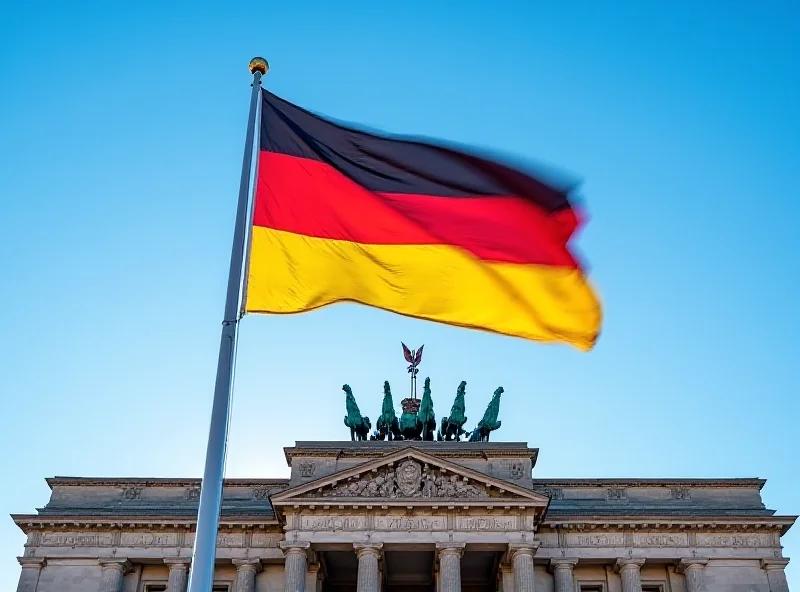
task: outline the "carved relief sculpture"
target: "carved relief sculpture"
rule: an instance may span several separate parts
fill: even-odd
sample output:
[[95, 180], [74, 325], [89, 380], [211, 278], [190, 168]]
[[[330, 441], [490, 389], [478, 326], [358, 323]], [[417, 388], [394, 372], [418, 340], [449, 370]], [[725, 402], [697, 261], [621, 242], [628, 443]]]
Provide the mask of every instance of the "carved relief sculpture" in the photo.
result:
[[341, 483], [323, 492], [323, 497], [410, 498], [469, 498], [490, 497], [484, 488], [468, 483], [466, 479], [454, 474], [446, 474], [438, 470], [421, 466], [417, 461], [407, 460], [398, 466], [396, 470], [387, 467], [375, 473], [366, 474], [345, 483]]

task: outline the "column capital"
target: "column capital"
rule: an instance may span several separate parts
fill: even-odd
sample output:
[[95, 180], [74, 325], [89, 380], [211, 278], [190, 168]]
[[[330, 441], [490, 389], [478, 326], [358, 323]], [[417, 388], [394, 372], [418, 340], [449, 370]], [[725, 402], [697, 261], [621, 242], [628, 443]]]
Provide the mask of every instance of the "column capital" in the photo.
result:
[[767, 571], [780, 570], [784, 570], [790, 561], [789, 558], [762, 558], [760, 564], [761, 562], [761, 568]]
[[692, 558], [684, 558], [680, 560], [678, 564], [676, 569], [677, 573], [682, 574], [689, 570], [696, 569], [700, 569], [704, 567], [708, 563], [709, 559], [707, 558], [700, 558], [694, 557]]
[[617, 558], [615, 565], [615, 571], [620, 572], [628, 569], [633, 570], [639, 571], [641, 567], [645, 562], [645, 558], [637, 557], [630, 557], [626, 558]]
[[45, 558], [41, 557], [17, 557], [18, 563], [24, 568], [34, 568], [41, 569], [46, 563]]
[[262, 569], [262, 564], [260, 559], [232, 559], [232, 564], [237, 567], [237, 571], [246, 571], [251, 570], [257, 573]]
[[517, 555], [530, 555], [531, 557], [536, 554], [540, 545], [540, 541], [532, 541], [529, 543], [510, 543], [508, 546], [509, 554], [512, 558]]
[[436, 548], [440, 555], [456, 555], [460, 557], [463, 553], [465, 547], [465, 543], [455, 543], [449, 542], [445, 543], [441, 542], [436, 544]]
[[354, 543], [353, 546], [357, 557], [359, 558], [363, 555], [372, 555], [379, 559], [383, 548], [383, 543]]
[[188, 569], [191, 563], [191, 558], [174, 557], [172, 558], [164, 558], [163, 562], [170, 567], [170, 569], [174, 568], [179, 569], [182, 567]]
[[284, 551], [284, 555], [288, 555], [297, 554], [307, 555], [307, 552], [310, 548], [310, 542], [295, 542], [283, 541], [279, 543], [279, 547]]
[[105, 569], [110, 569], [117, 570], [124, 575], [125, 574], [132, 570], [132, 566], [130, 562], [127, 558], [99, 558], [98, 561], [101, 566]]
[[579, 558], [554, 558], [550, 560], [549, 566], [552, 572], [561, 569], [567, 569], [571, 571], [574, 567], [579, 562]]

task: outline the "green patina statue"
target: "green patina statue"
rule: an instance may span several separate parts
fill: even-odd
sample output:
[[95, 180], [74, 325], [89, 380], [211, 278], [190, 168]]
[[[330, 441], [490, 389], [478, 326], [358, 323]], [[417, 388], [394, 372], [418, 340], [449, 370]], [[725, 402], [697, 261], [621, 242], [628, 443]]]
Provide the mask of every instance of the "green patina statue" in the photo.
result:
[[400, 429], [394, 406], [389, 381], [384, 381], [384, 393], [381, 414], [376, 424], [377, 432], [376, 439], [380, 440], [389, 439], [387, 440], [401, 439]]
[[423, 426], [418, 414], [420, 406], [420, 399], [406, 398], [401, 403], [403, 411], [399, 421], [399, 428], [403, 440], [419, 440], [422, 432]]
[[362, 417], [354, 396], [349, 385], [345, 384], [342, 388], [346, 395], [346, 406], [347, 414], [344, 418], [344, 424], [351, 429], [351, 441], [362, 441], [367, 440], [371, 426], [370, 420], [367, 416]]
[[422, 439], [426, 441], [433, 441], [436, 431], [436, 422], [431, 393], [430, 382], [430, 378], [425, 378], [423, 395], [419, 411], [418, 416], [422, 424]]
[[465, 413], [465, 393], [466, 381], [462, 381], [458, 388], [456, 397], [449, 416], [443, 417], [438, 434], [438, 440], [453, 440], [460, 441], [460, 437], [467, 432], [462, 429], [467, 420]]
[[488, 442], [490, 433], [495, 430], [501, 427], [501, 423], [498, 419], [500, 400], [501, 395], [504, 391], [502, 386], [496, 389], [490, 402], [484, 414], [483, 418], [472, 433], [469, 439], [470, 442]]
[[372, 427], [369, 417], [361, 415], [360, 411], [349, 385], [345, 384], [342, 388], [346, 395], [346, 406], [347, 414], [344, 419], [345, 425], [350, 428], [352, 441], [378, 440], [400, 441], [404, 440], [443, 441], [461, 441], [463, 437], [471, 442], [488, 442], [491, 432], [500, 428], [501, 423], [498, 419], [500, 398], [504, 390], [501, 386], [497, 388], [481, 420], [471, 433], [463, 429], [467, 419], [465, 412], [465, 402], [466, 380], [460, 383], [449, 416], [442, 417], [438, 431], [431, 390], [429, 377], [425, 379], [422, 399], [418, 399], [416, 393], [416, 377], [422, 358], [422, 346], [417, 350], [411, 350], [401, 343], [411, 378], [411, 396], [401, 400], [402, 413], [398, 419], [394, 406], [389, 381], [384, 381], [384, 393], [381, 411], [374, 433], [369, 434]]

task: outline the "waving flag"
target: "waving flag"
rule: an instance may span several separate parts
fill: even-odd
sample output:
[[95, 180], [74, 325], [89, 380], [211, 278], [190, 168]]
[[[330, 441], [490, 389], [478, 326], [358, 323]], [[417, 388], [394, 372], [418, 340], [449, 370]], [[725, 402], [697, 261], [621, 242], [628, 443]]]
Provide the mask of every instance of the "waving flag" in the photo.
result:
[[601, 325], [601, 305], [567, 244], [578, 226], [578, 216], [565, 193], [520, 170], [461, 151], [414, 140], [384, 137], [335, 124], [262, 90], [260, 145], [248, 269], [245, 311], [255, 313], [299, 313], [342, 301], [351, 301], [417, 318], [541, 341], [563, 341], [587, 351], [595, 344]]

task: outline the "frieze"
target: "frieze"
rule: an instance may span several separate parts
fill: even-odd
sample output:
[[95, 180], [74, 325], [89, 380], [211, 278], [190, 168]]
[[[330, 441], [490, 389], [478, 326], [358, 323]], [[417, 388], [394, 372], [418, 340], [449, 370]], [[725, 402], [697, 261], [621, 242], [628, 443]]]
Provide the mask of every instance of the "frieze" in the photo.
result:
[[109, 546], [113, 545], [113, 533], [107, 533], [87, 534], [81, 533], [43, 533], [38, 544], [44, 547], [88, 547]]
[[326, 517], [320, 516], [301, 516], [300, 529], [308, 531], [333, 531], [337, 530], [352, 531], [367, 530], [366, 517], [362, 516], [330, 516]]
[[272, 548], [277, 547], [279, 542], [283, 539], [282, 535], [277, 534], [259, 533], [252, 533], [251, 546], [257, 548]]
[[697, 540], [696, 545], [702, 547], [737, 547], [742, 548], [771, 547], [775, 545], [773, 535], [770, 533], [722, 535], [716, 534], [706, 534], [698, 533], [696, 536]]
[[[224, 534], [218, 534], [217, 539], [217, 547], [245, 547], [245, 537], [244, 533], [226, 533]], [[185, 535], [185, 541], [184, 546], [194, 546], [195, 535], [193, 532]]]
[[386, 467], [375, 472], [338, 484], [323, 492], [323, 496], [328, 497], [406, 498], [471, 498], [488, 497], [486, 490], [470, 483], [464, 478], [454, 474], [445, 474], [438, 470], [430, 468], [412, 460], [406, 460], [395, 468]]
[[547, 548], [555, 548], [559, 547], [559, 535], [556, 533], [537, 533], [537, 540], [539, 540], [542, 547]]
[[623, 533], [609, 533], [605, 534], [582, 534], [568, 535], [566, 538], [567, 545], [571, 547], [614, 547], [625, 546], [625, 542]]
[[652, 533], [648, 534], [638, 533], [633, 533], [633, 540], [634, 546], [643, 547], [684, 547], [689, 545], [688, 535], [685, 533], [672, 533], [660, 534]]
[[120, 545], [124, 547], [164, 547], [179, 546], [178, 533], [122, 533], [121, 538]]
[[512, 516], [488, 517], [458, 516], [456, 522], [456, 530], [479, 531], [510, 531], [517, 530], [517, 518]]
[[376, 516], [374, 520], [376, 530], [399, 531], [426, 531], [447, 530], [447, 520], [445, 516], [406, 517], [408, 516], [384, 516], [380, 517]]

